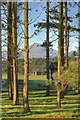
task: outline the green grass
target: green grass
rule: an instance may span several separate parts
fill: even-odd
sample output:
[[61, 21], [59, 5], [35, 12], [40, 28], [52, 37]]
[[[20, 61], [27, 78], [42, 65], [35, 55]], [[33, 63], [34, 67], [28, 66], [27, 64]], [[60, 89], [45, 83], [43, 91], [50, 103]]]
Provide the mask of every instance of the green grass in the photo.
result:
[[31, 112], [27, 113], [24, 113], [23, 110], [23, 104], [22, 91], [19, 91], [19, 105], [13, 105], [11, 100], [8, 100], [8, 94], [7, 92], [3, 92], [2, 97], [2, 116], [5, 117], [14, 117], [31, 118], [54, 118], [58, 117], [56, 118], [65, 117], [78, 117], [80, 116], [79, 111], [80, 113], [78, 103], [79, 102], [78, 95], [74, 94], [73, 91], [69, 91], [68, 94], [68, 96], [67, 94], [63, 100], [62, 98], [61, 104], [62, 102], [62, 107], [59, 109], [57, 109], [56, 104], [56, 91], [51, 90], [50, 92], [50, 96], [47, 96], [45, 95], [46, 91], [44, 90], [30, 90], [29, 93], [29, 103]]
[[[45, 91], [44, 87], [46, 84], [46, 77], [45, 75], [41, 76], [37, 75], [38, 76], [30, 75], [29, 78], [29, 103], [31, 112], [27, 113], [24, 113], [23, 108], [23, 100], [22, 89], [19, 89], [19, 105], [13, 105], [12, 101], [8, 99], [8, 94], [6, 90], [7, 90], [7, 85], [4, 85], [3, 88], [4, 88], [3, 90], [4, 92], [2, 94], [2, 116], [5, 117], [10, 117], [15, 118], [13, 117], [26, 118], [55, 118], [59, 118], [76, 117], [80, 117], [80, 108], [79, 101], [80, 95], [75, 94], [75, 92], [73, 91], [68, 91], [68, 93], [69, 94], [65, 95], [64, 99], [61, 99], [61, 108], [59, 109], [58, 110], [56, 106], [57, 102], [57, 94], [54, 86], [53, 85], [50, 91], [50, 96], [46, 96], [46, 89]], [[18, 84], [22, 86], [23, 82], [23, 74], [18, 74], [18, 78], [20, 83]], [[75, 61], [71, 61], [70, 66], [70, 70], [74, 70], [75, 68], [75, 66], [77, 66]], [[3, 73], [2, 77], [5, 81], [7, 79], [7, 75], [4, 73]], [[71, 83], [71, 79], [74, 84], [73, 80], [73, 76], [70, 80]]]
[[[45, 80], [46, 79], [46, 75], [29, 75], [29, 79], [32, 80]], [[5, 80], [7, 79], [7, 73], [2, 73], [2, 79]], [[23, 80], [24, 78], [23, 74], [18, 74], [18, 78], [19, 80]]]

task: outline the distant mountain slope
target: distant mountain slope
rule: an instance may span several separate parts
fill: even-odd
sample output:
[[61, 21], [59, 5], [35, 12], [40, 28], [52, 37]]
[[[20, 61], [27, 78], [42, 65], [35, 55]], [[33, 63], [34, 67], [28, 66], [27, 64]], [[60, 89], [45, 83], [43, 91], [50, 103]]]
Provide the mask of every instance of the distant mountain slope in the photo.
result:
[[[37, 58], [46, 58], [46, 48], [41, 46], [42, 45], [38, 43], [34, 43], [34, 44], [30, 46], [29, 54], [29, 58], [34, 58], [32, 57]], [[52, 49], [51, 47], [49, 53], [50, 54], [50, 58], [56, 57], [58, 54], [58, 52], [57, 51]]]
[[[35, 43], [29, 46], [29, 56], [30, 60], [32, 58], [46, 58], [46, 48], [41, 46], [41, 44], [37, 43]], [[58, 51], [53, 49], [54, 48], [50, 48], [49, 53], [50, 58], [53, 58], [58, 56]], [[19, 51], [18, 57], [21, 58], [25, 57], [24, 56], [23, 50], [21, 51]], [[2, 52], [2, 55], [3, 59], [7, 59], [7, 52]], [[69, 53], [69, 57], [72, 57], [73, 55], [73, 51], [70, 51]]]

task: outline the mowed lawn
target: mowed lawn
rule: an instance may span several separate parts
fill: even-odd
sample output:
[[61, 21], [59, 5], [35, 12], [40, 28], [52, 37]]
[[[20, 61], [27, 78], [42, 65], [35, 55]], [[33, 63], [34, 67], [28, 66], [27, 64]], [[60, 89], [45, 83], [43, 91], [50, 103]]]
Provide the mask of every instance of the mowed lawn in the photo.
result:
[[[30, 82], [30, 86], [31, 86], [33, 87], [29, 88], [29, 104], [31, 112], [27, 113], [24, 113], [23, 108], [23, 100], [22, 89], [23, 88], [19, 89], [19, 104], [17, 105], [13, 105], [12, 100], [9, 100], [8, 97], [8, 92], [3, 90], [2, 97], [2, 115], [3, 119], [5, 116], [5, 118], [9, 117], [13, 118], [17, 117], [24, 118], [45, 118], [43, 119], [48, 118], [61, 118], [76, 117], [80, 117], [80, 113], [79, 98], [80, 96], [78, 95], [73, 91], [68, 91], [67, 95], [65, 95], [64, 99], [61, 99], [61, 103], [62, 107], [59, 109], [58, 110], [56, 106], [57, 102], [57, 97], [56, 88], [55, 90], [53, 86], [51, 90], [50, 91], [50, 96], [46, 96], [46, 89], [44, 88], [45, 82], [45, 78], [47, 77], [43, 76], [29, 76], [31, 77]], [[24, 76], [20, 75], [19, 78], [22, 82], [23, 77]], [[3, 79], [6, 79], [6, 75], [5, 73], [5, 78]], [[42, 89], [37, 89], [39, 88], [40, 88]], [[5, 85], [4, 88], [5, 90]], [[36, 89], [34, 89], [35, 87]]]
[[[32, 80], [45, 80], [46, 79], [46, 75], [29, 75], [29, 79]], [[24, 77], [23, 74], [18, 74], [18, 78], [19, 80], [23, 80]], [[2, 79], [5, 80], [7, 79], [7, 74], [5, 73], [2, 74]]]

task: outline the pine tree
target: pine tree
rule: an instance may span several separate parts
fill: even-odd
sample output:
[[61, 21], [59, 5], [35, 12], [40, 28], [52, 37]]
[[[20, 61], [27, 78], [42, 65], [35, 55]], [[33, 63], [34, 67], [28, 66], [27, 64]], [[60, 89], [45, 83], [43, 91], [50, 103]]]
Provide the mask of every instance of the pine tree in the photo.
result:
[[24, 77], [23, 90], [23, 102], [24, 112], [29, 112], [30, 111], [29, 107], [28, 96], [28, 88], [29, 74], [29, 52], [28, 39], [29, 39], [28, 36], [28, 1], [25, 2], [25, 0], [24, 1]]
[[46, 24], [47, 22], [46, 31], [46, 65], [47, 77], [48, 83], [47, 84], [46, 95], [49, 95], [50, 86], [49, 85], [49, 2], [47, 2], [46, 9]]
[[79, 12], [78, 10], [79, 14], [78, 19], [79, 25], [78, 23], [79, 27], [79, 39], [78, 52], [78, 84], [79, 92], [78, 92], [80, 95], [80, 1], [79, 3], [78, 8]]
[[62, 37], [63, 33], [63, 2], [59, 2], [59, 32], [58, 45], [58, 84], [57, 97], [57, 107], [60, 108], [61, 106], [61, 98], [60, 100], [61, 89], [60, 91], [61, 83], [60, 79], [61, 73], [61, 63], [63, 56], [63, 52], [62, 54], [63, 50], [63, 35]]
[[8, 13], [7, 18], [7, 35], [8, 39], [7, 46], [7, 56], [8, 60], [7, 58], [8, 63], [7, 68], [7, 75], [8, 79], [7, 77], [8, 81], [8, 89], [9, 95], [9, 99], [13, 99], [12, 86], [12, 52], [11, 54], [12, 48], [12, 11], [11, 2], [8, 1], [7, 4]]
[[68, 52], [69, 42], [68, 38], [69, 40], [68, 35], [69, 34], [68, 31], [69, 33], [68, 26], [68, 22], [67, 9], [67, 2], [63, 3], [65, 4], [65, 66], [68, 67]]
[[1, 42], [1, 0], [0, 2], [0, 94], [1, 92], [1, 88], [2, 76], [2, 50], [1, 47], [2, 49]]
[[12, 32], [13, 46], [13, 104], [17, 104], [18, 102], [18, 83], [17, 85], [18, 80], [18, 76], [17, 72], [18, 64], [17, 65], [18, 61], [17, 63], [18, 58], [17, 53], [17, 2], [12, 2]]

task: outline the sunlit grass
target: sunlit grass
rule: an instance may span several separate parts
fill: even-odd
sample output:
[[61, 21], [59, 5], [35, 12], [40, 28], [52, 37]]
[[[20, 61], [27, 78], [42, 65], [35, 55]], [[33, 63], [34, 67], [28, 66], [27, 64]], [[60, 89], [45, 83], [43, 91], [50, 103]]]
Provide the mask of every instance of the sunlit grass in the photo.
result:
[[29, 103], [31, 112], [27, 113], [24, 113], [23, 110], [23, 104], [22, 91], [19, 92], [19, 105], [13, 105], [11, 100], [8, 100], [8, 93], [6, 92], [3, 93], [3, 97], [2, 108], [3, 109], [2, 112], [3, 117], [16, 117], [31, 118], [50, 118], [54, 117], [52, 118], [66, 117], [64, 118], [69, 117], [78, 117], [80, 116], [79, 111], [78, 103], [79, 99], [78, 100], [78, 95], [72, 95], [70, 94], [74, 91], [69, 91], [69, 94], [64, 97], [66, 98], [62, 99], [61, 104], [62, 102], [62, 107], [59, 109], [57, 109], [56, 104], [57, 104], [56, 99], [57, 99], [56, 94], [56, 92], [52, 90], [49, 97], [45, 95], [46, 91], [44, 90], [31, 90], [33, 91], [29, 91]]
[[[46, 79], [46, 75], [29, 75], [29, 80], [45, 80]], [[23, 80], [24, 79], [24, 75], [19, 73], [18, 74], [18, 78], [19, 80]], [[7, 73], [2, 73], [2, 79], [5, 80], [7, 79]]]

